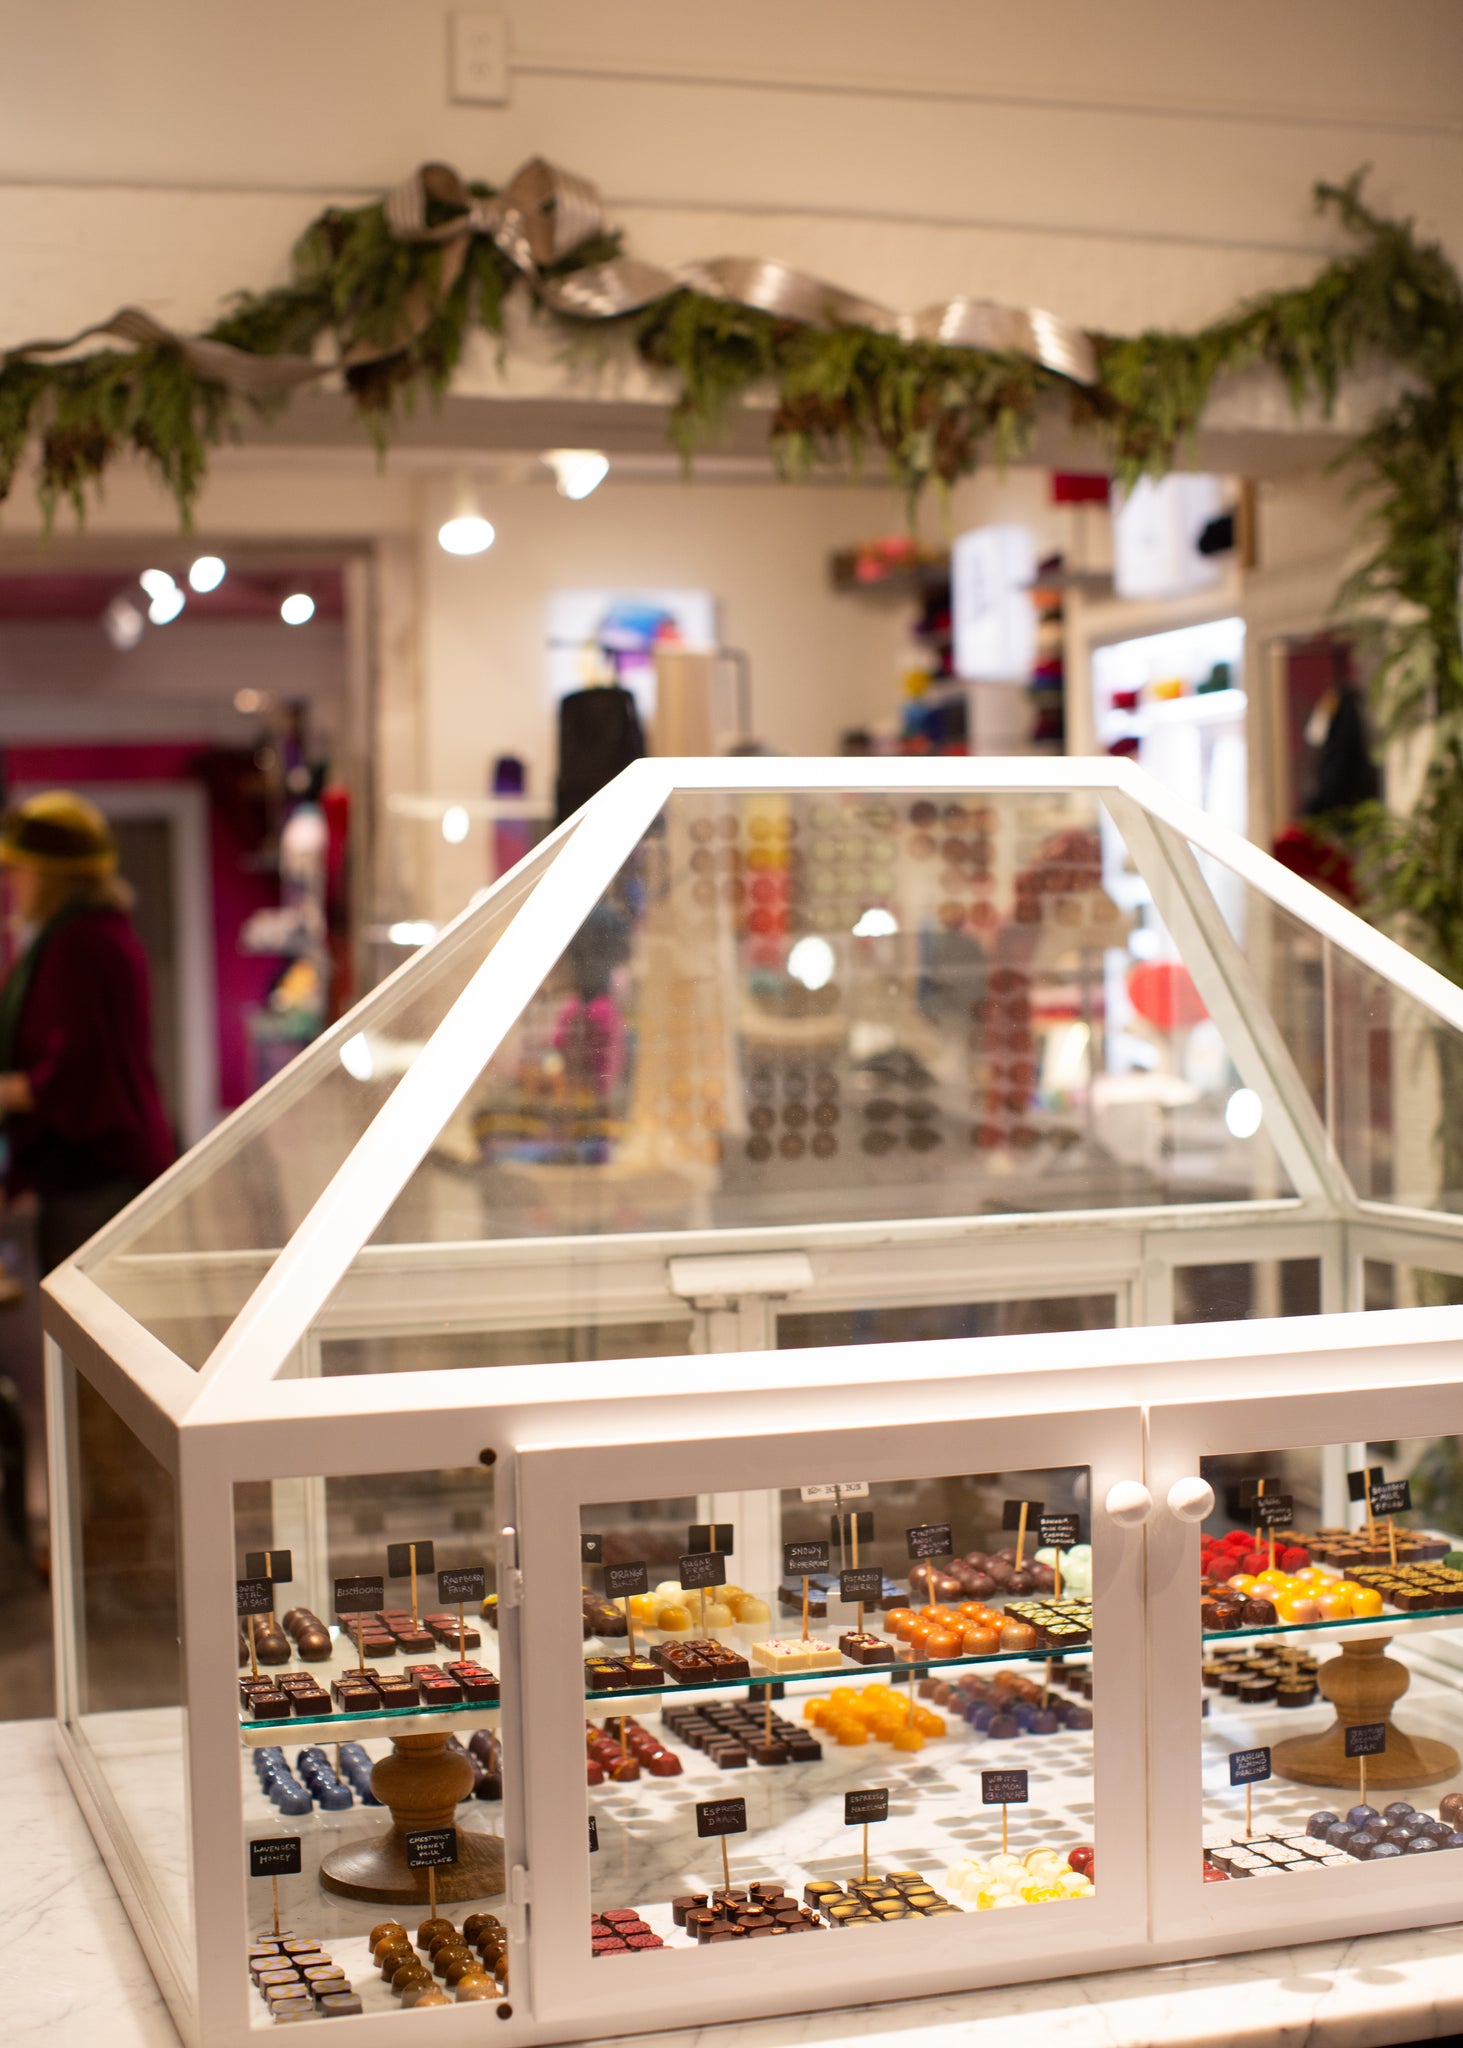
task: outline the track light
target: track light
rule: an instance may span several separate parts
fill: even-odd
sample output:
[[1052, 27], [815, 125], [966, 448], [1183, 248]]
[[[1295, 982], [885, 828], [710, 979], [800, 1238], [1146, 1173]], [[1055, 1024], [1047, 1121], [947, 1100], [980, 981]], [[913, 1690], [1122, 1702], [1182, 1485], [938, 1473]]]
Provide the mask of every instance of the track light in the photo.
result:
[[559, 494], [572, 500], [581, 500], [589, 496], [605, 478], [609, 470], [609, 460], [601, 451], [589, 449], [558, 449], [545, 452], [542, 459], [553, 470]]
[[496, 530], [483, 514], [474, 485], [464, 472], [454, 477], [450, 517], [439, 527], [437, 539], [444, 551], [457, 556], [477, 555], [492, 547]]

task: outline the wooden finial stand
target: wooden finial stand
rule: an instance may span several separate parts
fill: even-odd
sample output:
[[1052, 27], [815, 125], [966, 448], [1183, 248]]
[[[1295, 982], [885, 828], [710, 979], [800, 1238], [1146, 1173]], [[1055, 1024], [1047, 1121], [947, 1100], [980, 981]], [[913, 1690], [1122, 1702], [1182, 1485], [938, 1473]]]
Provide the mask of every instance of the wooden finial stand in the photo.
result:
[[[375, 1764], [371, 1777], [372, 1792], [391, 1810], [392, 1827], [372, 1837], [344, 1844], [321, 1861], [321, 1888], [341, 1896], [381, 1904], [427, 1905], [429, 1896], [427, 1869], [408, 1869], [404, 1839], [405, 1832], [456, 1826], [457, 1804], [471, 1789], [474, 1774], [466, 1757], [448, 1749], [445, 1732], [393, 1736], [393, 1753]], [[458, 1828], [458, 1863], [436, 1869], [437, 1899], [457, 1903], [495, 1896], [505, 1890], [503, 1845], [496, 1837]]]
[[1392, 1708], [1410, 1686], [1410, 1675], [1404, 1666], [1387, 1655], [1390, 1637], [1344, 1640], [1340, 1656], [1323, 1664], [1319, 1676], [1320, 1691], [1336, 1707], [1337, 1719], [1321, 1736], [1296, 1736], [1272, 1746], [1273, 1774], [1303, 1784], [1353, 1789], [1358, 1783], [1357, 1760], [1345, 1757], [1344, 1737], [1347, 1726], [1387, 1723], [1386, 1749], [1366, 1758], [1368, 1785], [1389, 1791], [1439, 1783], [1456, 1776], [1461, 1766], [1458, 1752], [1444, 1742], [1422, 1735], [1409, 1735], [1392, 1721]]

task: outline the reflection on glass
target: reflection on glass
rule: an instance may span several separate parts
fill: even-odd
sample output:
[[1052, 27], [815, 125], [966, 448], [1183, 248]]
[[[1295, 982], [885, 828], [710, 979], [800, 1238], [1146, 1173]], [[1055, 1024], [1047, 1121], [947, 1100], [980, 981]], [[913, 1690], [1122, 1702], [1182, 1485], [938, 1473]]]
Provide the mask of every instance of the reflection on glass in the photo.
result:
[[1315, 1315], [1321, 1312], [1321, 1268], [1317, 1258], [1185, 1265], [1174, 1268], [1172, 1321], [1176, 1324], [1231, 1321], [1259, 1317]]
[[1463, 1848], [1463, 1712], [1463, 1554], [1455, 1548], [1463, 1511], [1457, 1438], [1205, 1458], [1201, 1467], [1217, 1501], [1202, 1534], [1204, 1875], [1206, 1883], [1361, 1866]]
[[777, 1323], [777, 1345], [784, 1348], [1055, 1333], [1082, 1329], [1111, 1328], [1116, 1321], [1116, 1300], [1110, 1293], [1069, 1297], [1049, 1297], [973, 1303], [920, 1303], [898, 1307], [812, 1311], [779, 1314]]
[[[1094, 1880], [1089, 1472], [1064, 1469], [717, 1497], [727, 1522], [677, 1520], [693, 1502], [600, 1504], [581, 1510], [588, 1565], [584, 1600], [593, 1954], [765, 1939], [775, 1926], [795, 1931], [1081, 1899]], [[982, 1772], [1006, 1772], [1006, 1803], [982, 1803]]]

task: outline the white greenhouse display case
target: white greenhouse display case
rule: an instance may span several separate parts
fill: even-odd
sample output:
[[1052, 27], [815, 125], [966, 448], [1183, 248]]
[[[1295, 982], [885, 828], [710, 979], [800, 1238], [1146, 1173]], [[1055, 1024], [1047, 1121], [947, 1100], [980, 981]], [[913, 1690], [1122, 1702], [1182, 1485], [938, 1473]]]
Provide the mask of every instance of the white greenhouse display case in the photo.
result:
[[1126, 762], [640, 762], [181, 1162], [48, 1282], [61, 1756], [181, 2030], [211, 2047], [321, 2016], [404, 2039], [428, 2010], [450, 2035], [543, 2043], [819, 2008], [1459, 1917], [1463, 1907], [1463, 1494], [1460, 992]]

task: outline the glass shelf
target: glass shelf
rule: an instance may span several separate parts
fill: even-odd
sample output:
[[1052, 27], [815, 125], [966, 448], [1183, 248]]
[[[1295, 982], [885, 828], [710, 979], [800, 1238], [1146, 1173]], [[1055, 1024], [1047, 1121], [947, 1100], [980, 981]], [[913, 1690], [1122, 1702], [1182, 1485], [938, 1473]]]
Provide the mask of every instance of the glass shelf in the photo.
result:
[[1298, 1638], [1315, 1641], [1343, 1641], [1360, 1633], [1398, 1635], [1429, 1632], [1451, 1627], [1463, 1628], [1463, 1608], [1446, 1608], [1403, 1613], [1390, 1610], [1378, 1615], [1357, 1616], [1303, 1623], [1278, 1623], [1218, 1631], [1203, 1630], [1204, 1646], [1272, 1638]]
[[884, 1682], [892, 1684], [938, 1672], [1023, 1663], [1063, 1662], [1067, 1659], [1092, 1655], [1092, 1640], [1083, 1645], [1051, 1650], [1040, 1648], [939, 1659], [896, 1660], [892, 1663], [868, 1664], [849, 1662], [817, 1669], [776, 1673], [753, 1672], [750, 1676], [679, 1683], [668, 1673], [665, 1685], [585, 1691], [585, 1701], [603, 1705], [631, 1699], [673, 1699], [705, 1692], [724, 1693], [751, 1690], [760, 1695], [772, 1687], [809, 1688], [817, 1685]]

